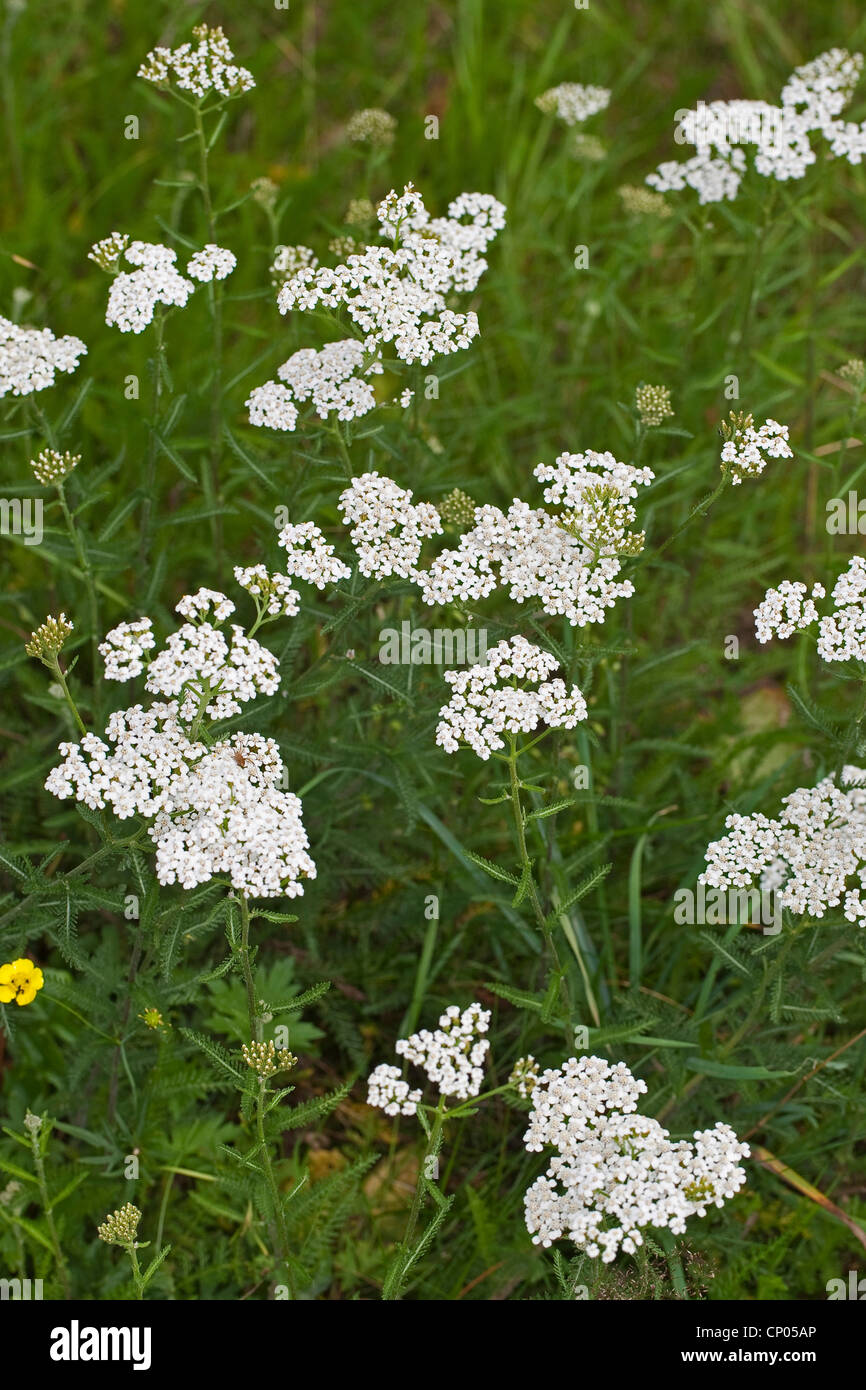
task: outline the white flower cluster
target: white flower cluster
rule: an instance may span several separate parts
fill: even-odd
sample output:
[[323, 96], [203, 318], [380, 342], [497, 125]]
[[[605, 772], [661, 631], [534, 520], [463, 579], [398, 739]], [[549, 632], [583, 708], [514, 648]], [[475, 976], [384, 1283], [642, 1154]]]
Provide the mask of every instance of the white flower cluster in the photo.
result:
[[444, 678], [453, 687], [449, 703], [441, 708], [435, 742], [451, 754], [463, 744], [469, 746], [483, 761], [489, 759], [491, 753], [504, 747], [503, 732], [510, 734], [533, 732], [541, 722], [551, 728], [572, 728], [587, 715], [586, 701], [576, 685], [569, 690], [561, 678], [547, 679], [558, 664], [555, 657], [533, 645], [520, 635], [498, 644], [487, 652], [484, 663], [444, 672]]
[[194, 253], [187, 266], [187, 274], [202, 283], [207, 283], [215, 280], [222, 281], [236, 269], [237, 261], [234, 253], [213, 243], [208, 243], [201, 250]]
[[364, 576], [380, 579], [392, 576], [417, 579], [419, 573], [416, 567], [424, 539], [442, 532], [441, 517], [433, 503], [412, 503], [412, 493], [399, 487], [394, 481], [373, 471], [354, 478], [337, 502], [347, 525], [351, 525], [350, 540], [359, 558], [359, 569]]
[[728, 834], [706, 847], [707, 868], [698, 881], [719, 889], [757, 887], [764, 892], [776, 892], [782, 908], [819, 919], [841, 904], [846, 920], [866, 924], [866, 776], [866, 770], [845, 765], [840, 778], [828, 775], [812, 788], [799, 788], [783, 799], [781, 812], [775, 820], [760, 814], [727, 816], [725, 823]]
[[553, 465], [538, 465], [533, 473], [545, 483], [544, 501], [567, 509], [559, 517], [515, 499], [506, 514], [491, 504], [475, 508], [475, 526], [464, 534], [456, 548], [443, 551], [419, 580], [425, 603], [442, 604], [457, 598], [476, 602], [501, 584], [518, 603], [536, 597], [547, 614], [565, 616], [573, 627], [604, 622], [606, 610], [635, 591], [630, 581], [617, 579], [622, 568], [621, 556], [638, 553], [644, 538], [627, 532], [636, 515], [632, 503], [639, 487], [651, 483], [653, 471], [617, 461], [612, 454], [589, 450], [582, 454], [561, 454]]
[[565, 1236], [590, 1256], [612, 1263], [620, 1249], [631, 1254], [643, 1243], [642, 1228], [667, 1229], [683, 1235], [688, 1217], [704, 1215], [710, 1206], [722, 1207], [725, 1199], [733, 1197], [747, 1179], [739, 1161], [749, 1155], [748, 1146], [739, 1142], [733, 1130], [723, 1122], [694, 1134], [694, 1144], [685, 1141], [673, 1142], [657, 1120], [636, 1114], [638, 1098], [647, 1088], [623, 1063], [611, 1064], [597, 1056], [568, 1059], [560, 1069], [544, 1071], [531, 1092], [532, 1106], [524, 1142], [530, 1153], [549, 1146], [556, 1150], [545, 1175], [535, 1181], [525, 1195], [525, 1221], [534, 1243], [546, 1247]]
[[[462, 1013], [458, 1006], [449, 1006], [441, 1016], [434, 1032], [424, 1029], [396, 1042], [395, 1052], [423, 1070], [442, 1095], [464, 1100], [479, 1094], [483, 1081], [483, 1064], [489, 1048], [486, 1036], [491, 1012], [472, 1002]], [[381, 1064], [368, 1077], [368, 1103], [383, 1109], [390, 1114], [415, 1114], [422, 1092], [409, 1089], [396, 1067]]]
[[55, 337], [50, 330], [21, 327], [0, 315], [0, 398], [10, 394], [14, 396], [30, 395], [53, 385], [57, 372], [72, 373], [78, 366], [80, 358], [88, 352], [85, 344], [75, 336]]
[[721, 457], [723, 468], [730, 472], [733, 485], [740, 485], [744, 477], [753, 477], [761, 475], [769, 458], [790, 458], [794, 455], [788, 441], [789, 433], [788, 427], [768, 418], [758, 429], [752, 425], [740, 430], [722, 446]]
[[351, 577], [351, 570], [335, 555], [334, 546], [326, 541], [320, 529], [312, 522], [288, 523], [279, 533], [278, 544], [287, 551], [287, 576], [300, 579], [322, 590], [325, 586]]
[[383, 371], [381, 361], [369, 361], [363, 345], [355, 338], [328, 344], [319, 351], [309, 348], [298, 350], [277, 369], [280, 382], [270, 382], [253, 390], [246, 402], [252, 424], [287, 431], [294, 430], [298, 416], [297, 403], [310, 402], [321, 420], [335, 414], [337, 419], [346, 421], [362, 417], [375, 408], [376, 400], [372, 385], [365, 378]]
[[819, 135], [829, 143], [830, 153], [858, 165], [866, 152], [866, 123], [858, 125], [837, 120], [850, 98], [863, 68], [863, 55], [836, 48], [795, 69], [781, 93], [779, 104], [742, 100], [699, 103], [697, 109], [678, 114], [678, 141], [694, 146], [696, 153], [684, 161], [665, 161], [645, 181], [661, 193], [689, 187], [696, 191], [701, 205], [735, 198], [748, 165], [745, 149], [753, 150], [752, 166], [758, 175], [783, 181], [802, 178], [817, 158], [810, 136]]
[[608, 107], [610, 99], [610, 90], [599, 86], [574, 83], [563, 83], [546, 91], [536, 99], [536, 106], [546, 114], [554, 115], [570, 126], [578, 124]]
[[50, 773], [45, 788], [59, 798], [73, 797], [94, 809], [109, 807], [122, 820], [138, 813], [150, 823], [147, 830], [156, 849], [157, 881], [192, 888], [217, 876], [226, 876], [235, 890], [248, 897], [299, 896], [304, 891], [300, 879], [316, 877], [298, 797], [279, 789], [285, 771], [275, 742], [255, 734], [238, 733], [210, 745], [190, 739], [179, 721], [176, 701], [144, 709], [139, 705], [111, 715], [104, 739], [86, 733], [80, 744], [62, 743], [59, 749], [65, 760]]
[[825, 598], [825, 588], [820, 584], [814, 584], [808, 599], [806, 585], [799, 582], [784, 581], [776, 588], [768, 589], [761, 603], [754, 611], [757, 639], [767, 643], [772, 637], [787, 638], [819, 621], [816, 649], [819, 656], [826, 662], [849, 661], [866, 662], [866, 559], [853, 555], [846, 570], [839, 576], [831, 592], [832, 610], [821, 616], [814, 600]]
[[150, 693], [171, 697], [146, 708], [139, 704], [111, 715], [103, 738], [87, 732], [79, 744], [61, 743], [62, 762], [50, 772], [45, 787], [58, 798], [72, 797], [93, 809], [109, 807], [120, 819], [142, 815], [155, 849], [158, 882], [190, 888], [222, 875], [245, 897], [298, 896], [303, 892], [301, 879], [315, 877], [298, 797], [281, 789], [287, 774], [274, 741], [250, 732], [206, 742], [195, 736], [205, 715], [216, 720], [236, 713], [259, 693], [274, 694], [279, 684], [276, 658], [235, 624], [229, 642], [219, 628], [235, 607], [221, 592], [203, 589], [180, 600], [176, 610], [186, 621], [154, 656], [155, 640], [148, 617], [118, 625], [100, 646], [107, 678], [125, 682], [146, 672], [145, 687]]
[[121, 332], [141, 333], [151, 322], [157, 305], [184, 307], [196, 285], [181, 275], [176, 268], [177, 255], [173, 250], [160, 244], [133, 240], [124, 250], [123, 255], [128, 262], [139, 268], [131, 272], [125, 270], [117, 273], [110, 286], [105, 323], [118, 327]]
[[392, 1116], [403, 1115], [410, 1116], [417, 1113], [417, 1106], [422, 1098], [422, 1092], [418, 1089], [411, 1089], [401, 1077], [400, 1069], [396, 1066], [382, 1063], [372, 1071], [368, 1078], [368, 1089], [367, 1104], [384, 1110], [386, 1114]]
[[270, 268], [271, 279], [276, 286], [280, 286], [304, 269], [316, 269], [319, 263], [314, 251], [310, 248], [303, 245], [279, 245], [275, 247], [273, 262]]
[[504, 206], [488, 194], [466, 193], [451, 202], [446, 218], [431, 218], [411, 183], [400, 196], [393, 190], [377, 208], [381, 235], [393, 243], [389, 246], [368, 246], [335, 267], [303, 267], [280, 288], [278, 299], [280, 311], [343, 308], [362, 335], [367, 357], [376, 358], [386, 344], [392, 344], [397, 357], [407, 363], [429, 364], [434, 357], [466, 348], [479, 331], [476, 313], [457, 313], [448, 307], [447, 295], [473, 291], [487, 266], [483, 251], [504, 225]]
[[300, 595], [292, 586], [289, 575], [269, 573], [264, 565], [258, 564], [250, 567], [234, 567], [234, 576], [237, 583], [257, 600], [263, 612], [272, 617], [281, 616], [296, 616], [299, 611]]
[[203, 24], [194, 27], [192, 31], [197, 44], [185, 43], [173, 50], [160, 46], [149, 52], [137, 75], [159, 86], [174, 85], [181, 91], [190, 93], [200, 101], [212, 93], [224, 100], [236, 96], [256, 86], [252, 74], [246, 69], [237, 65], [231, 48], [221, 27], [210, 27]]

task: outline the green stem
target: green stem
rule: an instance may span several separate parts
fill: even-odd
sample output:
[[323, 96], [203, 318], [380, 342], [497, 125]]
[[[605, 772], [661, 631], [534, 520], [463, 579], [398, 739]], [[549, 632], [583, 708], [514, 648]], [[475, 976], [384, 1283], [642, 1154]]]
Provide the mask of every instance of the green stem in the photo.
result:
[[249, 950], [250, 919], [249, 906], [246, 897], [242, 896], [239, 899], [241, 920], [241, 944], [240, 951], [242, 971], [246, 988], [250, 1031], [251, 1039], [258, 1043], [262, 1042], [263, 1027], [257, 1004]]
[[289, 1256], [289, 1241], [281, 1197], [272, 1164], [266, 1140], [264, 1124], [265, 1100], [265, 1082], [261, 1076], [258, 1080], [258, 1090], [256, 1102], [256, 1119], [259, 1144], [273, 1206], [281, 1257], [286, 1272], [290, 1296], [293, 1301], [297, 1295], [295, 1278]]
[[31, 1145], [42, 1205], [48, 1228], [61, 1282], [67, 1301], [71, 1296], [66, 1263], [54, 1220], [52, 1206], [47, 1184], [44, 1163], [40, 1145], [39, 1133], [31, 1131]]

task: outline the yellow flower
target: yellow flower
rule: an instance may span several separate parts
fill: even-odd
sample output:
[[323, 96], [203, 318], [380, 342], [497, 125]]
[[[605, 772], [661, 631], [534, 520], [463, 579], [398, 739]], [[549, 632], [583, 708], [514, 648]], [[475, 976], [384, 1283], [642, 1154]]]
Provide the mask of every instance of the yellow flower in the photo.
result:
[[10, 1003], [14, 999], [20, 1007], [33, 1001], [37, 991], [43, 987], [44, 981], [42, 971], [26, 958], [22, 958], [0, 966], [0, 1003]]

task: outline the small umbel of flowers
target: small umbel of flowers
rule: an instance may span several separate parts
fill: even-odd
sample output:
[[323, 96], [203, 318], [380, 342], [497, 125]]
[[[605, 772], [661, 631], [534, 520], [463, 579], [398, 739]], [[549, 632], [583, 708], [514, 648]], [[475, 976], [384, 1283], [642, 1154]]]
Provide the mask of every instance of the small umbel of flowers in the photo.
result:
[[391, 114], [381, 108], [368, 108], [352, 113], [346, 125], [346, 138], [355, 143], [360, 143], [383, 149], [388, 148], [393, 144], [397, 127], [397, 121]]
[[814, 583], [809, 591], [803, 582], [784, 580], [778, 587], [767, 590], [763, 600], [754, 611], [756, 636], [759, 642], [766, 643], [774, 637], [785, 639], [818, 623], [816, 647], [818, 656], [827, 663], [850, 661], [866, 663], [866, 559], [853, 555], [846, 570], [837, 579], [829, 596], [833, 607], [821, 614], [816, 602], [827, 598], [823, 584]]
[[838, 375], [859, 389], [866, 385], [866, 364], [863, 359], [851, 358], [838, 368]]
[[635, 391], [635, 407], [642, 425], [651, 428], [663, 424], [664, 420], [673, 416], [674, 412], [671, 403], [670, 389], [663, 385], [640, 384]]
[[533, 732], [541, 723], [550, 728], [573, 728], [587, 716], [587, 705], [581, 692], [575, 685], [569, 690], [561, 678], [548, 679], [559, 663], [555, 658], [518, 635], [501, 642], [486, 653], [485, 663], [443, 673], [453, 690], [449, 703], [441, 708], [435, 742], [451, 754], [463, 746], [469, 746], [484, 762], [506, 746], [504, 736], [512, 740], [517, 734]]
[[56, 617], [48, 617], [31, 635], [29, 642], [25, 644], [25, 651], [27, 655], [40, 661], [51, 670], [55, 668], [58, 656], [74, 629], [74, 625], [66, 617], [63, 612]]
[[[89, 258], [113, 276], [106, 309], [106, 323], [124, 332], [139, 334], [152, 322], [158, 306], [166, 308], [183, 308], [196, 287], [194, 280], [202, 283], [225, 279], [236, 267], [236, 258], [232, 252], [211, 243], [192, 255], [187, 266], [188, 279], [177, 270], [177, 252], [161, 244], [129, 239], [126, 235], [115, 232], [92, 247]], [[120, 269], [123, 261], [136, 268], [132, 271]]]
[[535, 101], [536, 106], [545, 114], [555, 116], [570, 126], [578, 125], [608, 107], [611, 94], [610, 90], [596, 85], [587, 85], [575, 83], [563, 83], [545, 91]]
[[0, 1005], [14, 1002], [19, 1006], [26, 1006], [34, 1001], [37, 991], [44, 987], [43, 972], [29, 958], [21, 958], [0, 965]]
[[357, 476], [340, 495], [338, 505], [346, 524], [351, 527], [349, 539], [357, 554], [360, 572], [365, 576], [381, 580], [393, 576], [418, 579], [417, 565], [424, 539], [442, 533], [440, 513], [432, 503], [413, 503], [413, 492], [401, 488], [392, 480], [373, 471]]
[[523, 1142], [530, 1153], [549, 1147], [556, 1151], [546, 1172], [525, 1193], [525, 1223], [534, 1243], [546, 1247], [565, 1237], [589, 1256], [610, 1264], [621, 1250], [630, 1254], [643, 1244], [642, 1230], [649, 1228], [683, 1234], [690, 1216], [703, 1217], [711, 1206], [720, 1207], [743, 1186], [747, 1177], [739, 1162], [750, 1153], [729, 1126], [719, 1121], [712, 1129], [695, 1132], [694, 1143], [673, 1140], [656, 1120], [636, 1113], [639, 1096], [648, 1088], [622, 1063], [612, 1064], [597, 1056], [570, 1057], [560, 1068], [544, 1071], [531, 1092], [532, 1108]]
[[57, 373], [73, 373], [79, 365], [79, 359], [87, 353], [87, 347], [79, 338], [69, 335], [58, 339], [50, 330], [19, 326], [0, 315], [0, 396], [27, 396], [53, 386]]
[[768, 460], [772, 458], [793, 458], [793, 452], [788, 442], [789, 432], [788, 427], [768, 418], [759, 428], [755, 428], [753, 416], [748, 413], [730, 411], [729, 420], [721, 423], [720, 430], [724, 442], [721, 453], [721, 467], [723, 472], [729, 474], [734, 485], [739, 485], [745, 477], [757, 477], [763, 472]]
[[[484, 1077], [483, 1067], [489, 1048], [487, 1034], [491, 1014], [475, 1001], [462, 1011], [457, 1005], [449, 1006], [441, 1016], [436, 1030], [423, 1029], [395, 1043], [395, 1052], [425, 1072], [429, 1081], [436, 1087], [442, 1099], [453, 1097], [462, 1102], [480, 1093]], [[368, 1104], [384, 1109], [389, 1114], [414, 1115], [423, 1098], [421, 1090], [412, 1090], [401, 1080], [397, 1067], [380, 1064], [368, 1078]]]
[[41, 450], [35, 459], [30, 460], [30, 468], [37, 481], [44, 486], [60, 484], [65, 478], [81, 461], [81, 455], [74, 455], [68, 451], [62, 453], [50, 448]]
[[474, 520], [476, 503], [467, 493], [460, 489], [455, 488], [436, 504], [439, 514], [445, 524], [457, 528], [463, 528], [472, 524]]
[[778, 815], [772, 819], [758, 812], [750, 815], [730, 814], [724, 822], [728, 833], [707, 847], [705, 869], [698, 881], [717, 889], [755, 889], [776, 894], [779, 905], [794, 914], [819, 919], [840, 907], [846, 920], [864, 927], [866, 918], [866, 770], [846, 764], [839, 775], [826, 776], [813, 787], [799, 788], [784, 798]]
[[509, 1078], [509, 1082], [523, 1099], [530, 1099], [533, 1091], [538, 1083], [540, 1072], [539, 1066], [532, 1054], [528, 1054], [516, 1061]]
[[148, 53], [138, 72], [138, 76], [161, 88], [191, 95], [199, 104], [212, 95], [218, 105], [255, 87], [252, 74], [236, 63], [232, 50], [222, 28], [201, 24], [192, 29], [196, 44], [186, 42], [173, 50], [160, 46]]
[[265, 1080], [281, 1072], [289, 1071], [297, 1065], [297, 1058], [287, 1049], [277, 1049], [273, 1041], [263, 1042], [252, 1041], [242, 1045], [242, 1052], [245, 1063], [260, 1079]]
[[97, 1229], [98, 1238], [108, 1244], [114, 1244], [127, 1249], [137, 1247], [138, 1226], [142, 1216], [141, 1211], [131, 1203], [126, 1203], [120, 1208], [109, 1214]]

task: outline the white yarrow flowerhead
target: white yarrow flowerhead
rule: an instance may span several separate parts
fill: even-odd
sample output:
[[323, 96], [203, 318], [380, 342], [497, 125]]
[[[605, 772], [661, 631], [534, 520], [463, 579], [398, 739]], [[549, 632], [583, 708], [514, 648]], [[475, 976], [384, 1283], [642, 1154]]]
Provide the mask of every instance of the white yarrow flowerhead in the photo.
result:
[[552, 728], [573, 728], [587, 716], [586, 701], [576, 685], [568, 689], [561, 678], [548, 679], [559, 663], [556, 659], [519, 635], [498, 644], [487, 652], [484, 664], [444, 672], [444, 679], [453, 687], [449, 703], [441, 708], [435, 742], [451, 754], [466, 745], [485, 761], [496, 751], [505, 747], [504, 735], [533, 732], [541, 723]]
[[755, 889], [776, 894], [779, 905], [794, 914], [820, 919], [833, 909], [840, 909], [848, 921], [866, 924], [866, 770], [846, 764], [840, 776], [828, 775], [811, 788], [799, 788], [784, 798], [778, 816], [772, 819], [760, 814], [727, 816], [725, 823], [727, 834], [706, 848], [707, 867], [698, 881], [717, 889]]
[[608, 107], [610, 99], [610, 90], [599, 86], [570, 83], [563, 83], [546, 91], [536, 98], [536, 106], [546, 114], [554, 115], [570, 126], [578, 124]]
[[[123, 250], [120, 257], [137, 268], [132, 271], [117, 271], [111, 283], [106, 313], [106, 323], [124, 332], [141, 333], [152, 321], [157, 304], [169, 307], [184, 307], [195, 286], [192, 281], [183, 277], [176, 268], [177, 255], [173, 250], [160, 244], [133, 240]], [[105, 243], [97, 243], [90, 257], [102, 265], [97, 249]]]
[[234, 567], [234, 576], [237, 583], [254, 597], [261, 612], [271, 617], [281, 616], [296, 616], [299, 611], [300, 595], [292, 586], [289, 575], [270, 573], [263, 564], [248, 567]]
[[776, 588], [768, 589], [762, 602], [754, 612], [757, 639], [763, 643], [775, 637], [785, 639], [818, 623], [816, 649], [820, 658], [828, 663], [845, 661], [866, 662], [866, 559], [853, 555], [846, 570], [837, 579], [829, 597], [833, 607], [821, 614], [815, 600], [825, 600], [826, 592], [823, 585], [814, 583], [808, 598], [806, 585], [800, 582], [784, 581]]
[[748, 1146], [739, 1142], [733, 1130], [723, 1122], [694, 1134], [694, 1142], [673, 1142], [657, 1120], [636, 1114], [639, 1096], [648, 1088], [622, 1063], [612, 1064], [597, 1056], [568, 1059], [561, 1068], [544, 1071], [531, 1091], [532, 1108], [523, 1142], [530, 1153], [551, 1146], [555, 1151], [545, 1175], [535, 1181], [525, 1195], [525, 1221], [534, 1243], [546, 1247], [565, 1237], [588, 1255], [610, 1264], [621, 1250], [630, 1254], [643, 1244], [643, 1228], [668, 1229], [681, 1236], [689, 1216], [704, 1216], [710, 1206], [722, 1207], [747, 1181], [740, 1160], [749, 1156]]
[[236, 63], [230, 46], [221, 27], [212, 27], [202, 24], [192, 28], [195, 44], [185, 43], [173, 50], [163, 47], [152, 50], [138, 70], [138, 76], [158, 86], [190, 93], [200, 101], [211, 95], [223, 100], [238, 96], [254, 87], [255, 83], [251, 73]]
[[56, 338], [50, 330], [21, 327], [0, 315], [0, 398], [10, 394], [14, 396], [29, 395], [52, 386], [58, 372], [73, 373], [79, 365], [79, 359], [87, 353], [87, 347], [79, 338], [72, 336]]
[[320, 590], [330, 585], [351, 577], [351, 569], [336, 556], [334, 546], [326, 540], [321, 530], [312, 522], [288, 523], [279, 533], [278, 544], [286, 550], [286, 563], [287, 575], [313, 585]]
[[723, 422], [721, 428], [725, 440], [721, 452], [721, 471], [729, 473], [733, 484], [740, 485], [745, 477], [756, 477], [762, 473], [768, 460], [772, 458], [793, 458], [793, 452], [788, 442], [789, 428], [769, 418], [759, 428], [755, 428], [752, 415], [731, 411], [730, 422]]
[[350, 141], [367, 144], [380, 148], [388, 148], [393, 144], [397, 127], [397, 121], [391, 114], [381, 108], [369, 108], [353, 112], [346, 125], [346, 136]]
[[538, 465], [533, 472], [545, 484], [544, 501], [562, 511], [550, 512], [515, 499], [506, 514], [491, 504], [475, 508], [475, 526], [463, 534], [457, 547], [440, 553], [428, 570], [421, 571], [418, 582], [425, 602], [439, 605], [457, 599], [476, 602], [500, 586], [508, 588], [512, 601], [539, 599], [544, 611], [554, 616], [565, 616], [573, 627], [605, 622], [606, 610], [635, 591], [631, 581], [619, 579], [624, 559], [640, 553], [645, 536], [629, 529], [637, 516], [632, 503], [639, 487], [651, 483], [653, 471], [617, 461], [612, 454], [588, 450], [582, 454], [561, 454], [553, 465]]
[[337, 500], [346, 525], [352, 526], [349, 539], [356, 552], [361, 574], [380, 580], [391, 577], [418, 578], [417, 563], [424, 539], [442, 533], [441, 519], [435, 505], [428, 503], [412, 503], [413, 492], [401, 488], [392, 480], [374, 471], [355, 477]]
[[451, 202], [446, 217], [432, 218], [411, 183], [401, 193], [392, 190], [377, 208], [380, 234], [388, 244], [367, 246], [335, 267], [304, 266], [284, 282], [277, 297], [280, 312], [343, 309], [356, 328], [369, 361], [380, 358], [387, 349], [406, 364], [429, 364], [435, 357], [466, 349], [480, 330], [475, 312], [458, 313], [449, 306], [450, 295], [473, 292], [488, 264], [483, 253], [504, 225], [505, 207], [490, 195], [466, 192]]
[[[442, 1096], [465, 1100], [479, 1094], [484, 1080], [483, 1068], [489, 1045], [486, 1035], [491, 1014], [478, 1003], [473, 1003], [461, 1012], [458, 1006], [449, 1006], [439, 1019], [438, 1027], [432, 1031], [424, 1029], [394, 1044], [396, 1053], [423, 1070]], [[379, 1065], [368, 1077], [368, 1104], [384, 1109], [387, 1114], [415, 1114], [422, 1097], [421, 1090], [410, 1090], [395, 1066]]]
[[36, 458], [30, 460], [30, 468], [38, 482], [45, 486], [60, 483], [81, 461], [81, 455], [74, 455], [68, 451], [61, 453], [49, 447], [40, 451]]
[[[203, 588], [179, 601], [176, 612], [186, 620], [158, 651], [150, 618], [123, 623], [109, 632], [100, 647], [107, 679], [127, 681], [144, 674], [147, 691], [169, 698], [146, 707], [139, 704], [111, 715], [103, 738], [87, 732], [78, 743], [61, 743], [62, 762], [47, 776], [46, 789], [61, 799], [72, 798], [95, 810], [110, 808], [119, 819], [142, 816], [156, 851], [157, 881], [191, 888], [218, 876], [246, 897], [294, 897], [303, 893], [303, 879], [316, 877], [298, 797], [283, 790], [286, 774], [276, 743], [255, 733], [236, 733], [224, 738], [198, 737], [204, 721], [230, 717], [259, 694], [274, 694], [280, 684], [275, 656], [233, 623], [227, 637], [222, 628], [235, 606], [223, 593]], [[282, 585], [248, 570], [241, 572], [251, 590], [260, 589], [260, 605], [286, 599]], [[52, 631], [46, 639], [37, 632], [28, 652], [45, 660], [63, 643]]]
[[735, 198], [749, 165], [759, 176], [785, 182], [802, 178], [818, 158], [811, 137], [826, 140], [830, 155], [845, 158], [858, 165], [866, 152], [866, 123], [859, 125], [837, 119], [851, 97], [862, 70], [863, 56], [834, 48], [795, 70], [780, 94], [779, 104], [745, 100], [701, 102], [695, 110], [678, 113], [678, 141], [693, 146], [696, 152], [684, 161], [665, 161], [645, 182], [661, 193], [690, 187], [697, 192], [701, 205]]
[[187, 274], [204, 284], [215, 280], [222, 281], [236, 269], [237, 259], [232, 251], [209, 242], [199, 251], [195, 252], [188, 262]]
[[360, 418], [376, 407], [376, 398], [368, 377], [383, 372], [381, 361], [371, 359], [358, 339], [348, 339], [326, 345], [319, 351], [310, 348], [298, 350], [278, 368], [279, 383], [271, 382], [253, 390], [246, 402], [252, 424], [285, 430], [294, 429], [298, 416], [298, 406], [309, 401], [318, 418], [325, 420], [332, 416], [344, 421]]

